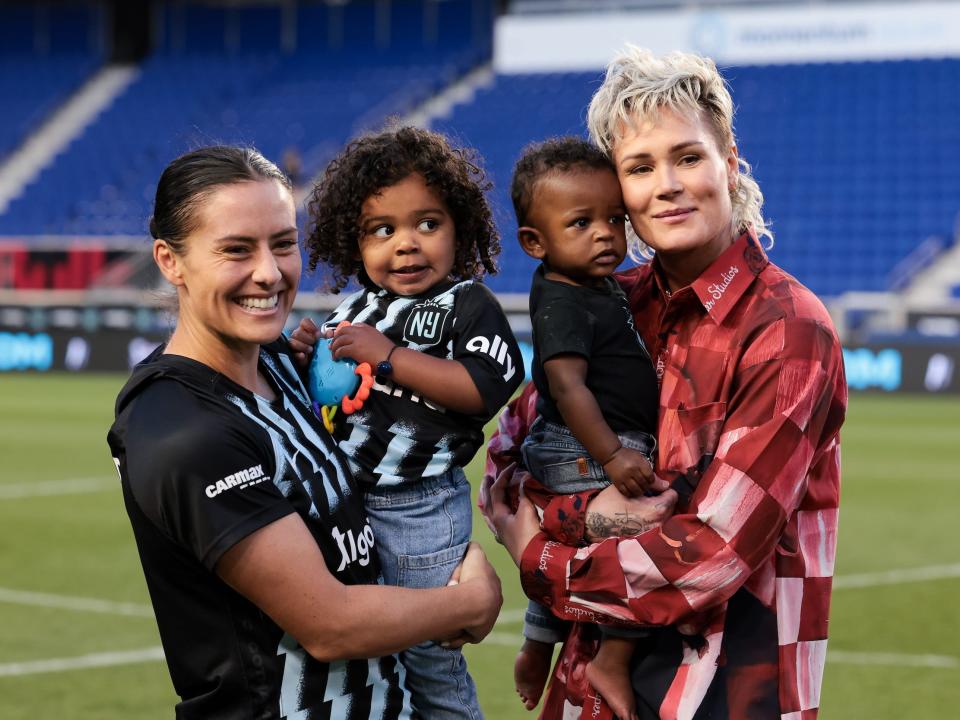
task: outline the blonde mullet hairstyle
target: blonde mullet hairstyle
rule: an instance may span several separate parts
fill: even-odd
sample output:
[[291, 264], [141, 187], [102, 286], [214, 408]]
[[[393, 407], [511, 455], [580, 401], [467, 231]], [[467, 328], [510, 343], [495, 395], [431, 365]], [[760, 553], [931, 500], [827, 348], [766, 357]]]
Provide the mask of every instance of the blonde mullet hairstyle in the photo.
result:
[[[733, 128], [733, 103], [728, 88], [712, 60], [691, 53], [673, 52], [659, 57], [646, 49], [628, 43], [608, 65], [604, 81], [591, 100], [587, 121], [591, 139], [611, 158], [615, 143], [621, 138], [622, 128], [635, 126], [638, 121], [657, 118], [660, 110], [666, 108], [679, 113], [702, 113], [710, 124], [721, 152], [735, 144]], [[733, 232], [752, 227], [758, 237], [766, 237], [768, 250], [773, 244], [773, 234], [762, 214], [763, 196], [758, 184], [750, 173], [750, 166], [743, 157], [738, 156], [739, 173], [735, 188], [731, 192]]]

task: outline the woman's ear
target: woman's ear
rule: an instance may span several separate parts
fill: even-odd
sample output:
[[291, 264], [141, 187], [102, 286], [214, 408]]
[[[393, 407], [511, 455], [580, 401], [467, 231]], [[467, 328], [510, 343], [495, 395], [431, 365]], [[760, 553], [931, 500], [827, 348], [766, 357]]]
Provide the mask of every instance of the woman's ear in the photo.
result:
[[739, 162], [737, 145], [731, 145], [726, 159], [728, 178], [728, 188], [731, 194], [735, 192], [738, 184], [739, 176]]
[[537, 229], [528, 226], [518, 227], [517, 236], [519, 244], [526, 254], [536, 259], [541, 260], [545, 257], [546, 253], [541, 233]]
[[155, 239], [153, 246], [153, 256], [156, 263], [161, 272], [167, 280], [169, 282], [176, 287], [182, 286], [183, 284], [181, 261], [180, 257], [173, 251], [165, 240], [159, 239]]

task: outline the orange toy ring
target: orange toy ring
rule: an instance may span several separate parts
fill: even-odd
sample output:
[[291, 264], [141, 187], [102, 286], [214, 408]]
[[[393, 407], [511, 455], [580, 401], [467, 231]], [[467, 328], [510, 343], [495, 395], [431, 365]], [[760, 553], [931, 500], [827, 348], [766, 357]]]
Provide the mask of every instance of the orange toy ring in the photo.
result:
[[362, 408], [365, 402], [369, 397], [374, 380], [370, 364], [365, 362], [359, 364], [355, 369], [355, 374], [359, 375], [361, 379], [360, 384], [352, 398], [348, 396], [343, 397], [341, 403], [342, 408], [345, 414], [350, 414]]

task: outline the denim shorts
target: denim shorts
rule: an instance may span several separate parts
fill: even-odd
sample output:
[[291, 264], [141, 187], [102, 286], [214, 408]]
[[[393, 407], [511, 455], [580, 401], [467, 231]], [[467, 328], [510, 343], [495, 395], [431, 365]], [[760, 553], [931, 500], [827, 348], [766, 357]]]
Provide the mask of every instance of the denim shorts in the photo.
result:
[[[555, 494], [567, 494], [605, 488], [611, 483], [601, 464], [595, 461], [567, 427], [537, 417], [521, 447], [522, 456], [527, 469], [545, 487]], [[549, 609], [531, 600], [526, 611], [523, 634], [526, 638], [545, 643], [557, 643], [567, 636], [569, 624], [553, 615]], [[639, 451], [653, 464], [656, 440], [651, 434], [640, 431], [618, 433], [618, 438], [623, 446]], [[622, 637], [644, 637], [648, 631], [625, 628], [602, 628], [609, 634]]]
[[[532, 475], [547, 489], [558, 494], [567, 494], [608, 487], [610, 481], [601, 464], [593, 459], [585, 448], [566, 426], [550, 422], [539, 416], [531, 426], [530, 430], [521, 447], [524, 463]], [[639, 430], [617, 433], [618, 438], [623, 446], [641, 452], [653, 463], [657, 440], [650, 434]]]
[[[412, 588], [444, 587], [466, 552], [472, 529], [472, 508], [469, 484], [461, 468], [454, 468], [441, 475], [398, 486], [374, 487], [365, 494], [366, 511], [376, 539], [375, 544], [386, 584]], [[460, 650], [446, 649], [433, 642], [425, 642], [401, 652], [401, 658], [406, 669], [406, 683], [411, 693], [412, 704], [420, 717], [441, 720], [465, 719], [477, 720], [483, 717], [479, 707], [475, 685], [469, 674]]]

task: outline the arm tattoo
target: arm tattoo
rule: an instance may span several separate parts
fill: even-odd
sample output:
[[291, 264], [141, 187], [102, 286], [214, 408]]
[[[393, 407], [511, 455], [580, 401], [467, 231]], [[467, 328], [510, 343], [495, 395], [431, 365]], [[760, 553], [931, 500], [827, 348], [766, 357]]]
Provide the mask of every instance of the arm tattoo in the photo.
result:
[[637, 535], [659, 525], [659, 522], [644, 521], [641, 517], [629, 511], [615, 514], [612, 518], [598, 513], [587, 511], [585, 519], [585, 536], [591, 540], [599, 540], [611, 537], [620, 537]]

